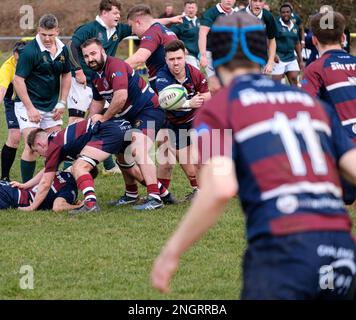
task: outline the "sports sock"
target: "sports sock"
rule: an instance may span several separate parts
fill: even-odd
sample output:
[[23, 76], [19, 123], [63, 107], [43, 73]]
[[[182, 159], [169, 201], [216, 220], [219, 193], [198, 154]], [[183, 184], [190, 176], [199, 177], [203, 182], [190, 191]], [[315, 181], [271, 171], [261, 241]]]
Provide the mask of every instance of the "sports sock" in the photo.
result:
[[125, 189], [125, 195], [129, 197], [136, 198], [138, 197], [138, 188], [137, 184], [132, 184], [134, 185], [126, 185], [125, 187], [126, 191]]
[[25, 183], [33, 178], [36, 166], [36, 161], [28, 161], [21, 159], [20, 168], [21, 166], [21, 174], [23, 183]]
[[112, 157], [112, 155], [110, 155], [103, 163], [103, 165], [105, 169], [105, 170], [109, 170], [114, 168], [116, 165]]
[[13, 164], [16, 156], [17, 148], [13, 148], [8, 146], [5, 144], [4, 145], [1, 152], [1, 180], [5, 179], [10, 180], [10, 171]]
[[152, 185], [147, 185], [147, 194], [157, 199], [157, 200], [161, 200], [159, 194], [159, 189], [157, 184], [150, 184]]
[[78, 187], [82, 192], [84, 196], [85, 200], [84, 200], [87, 207], [93, 207], [96, 203], [96, 196], [94, 188], [94, 180], [90, 174], [89, 173], [81, 176], [77, 179], [77, 185]]
[[169, 191], [165, 188], [161, 182], [158, 182], [159, 192], [160, 193], [160, 197], [164, 197], [168, 195], [169, 193]]
[[198, 184], [197, 181], [196, 176], [190, 176], [189, 178], [190, 184], [193, 189], [197, 189], [198, 188]]
[[158, 179], [161, 184], [167, 189], [169, 189], [169, 184], [170, 186], [171, 179]]

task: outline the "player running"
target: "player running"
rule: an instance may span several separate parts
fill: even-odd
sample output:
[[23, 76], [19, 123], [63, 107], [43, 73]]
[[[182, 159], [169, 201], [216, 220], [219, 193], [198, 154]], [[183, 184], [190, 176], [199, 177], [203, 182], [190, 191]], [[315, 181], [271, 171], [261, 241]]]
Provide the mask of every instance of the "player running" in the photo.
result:
[[[231, 16], [219, 19], [213, 28], [213, 60], [218, 73], [226, 87], [213, 97], [198, 113], [195, 124], [202, 141], [207, 140], [209, 146], [225, 142], [223, 132], [227, 133], [230, 138], [230, 148], [224, 152], [220, 147], [201, 160], [204, 164], [201, 174], [201, 189], [184, 219], [156, 260], [152, 273], [152, 281], [154, 286], [164, 292], [168, 291], [169, 280], [177, 269], [181, 255], [209, 229], [214, 225], [230, 198], [234, 197], [238, 190], [243, 209], [247, 216], [247, 235], [248, 245], [243, 264], [243, 299], [352, 299], [355, 293], [356, 277], [356, 245], [351, 235], [352, 221], [344, 208], [338, 168], [356, 184], [356, 150], [337, 119], [328, 113], [333, 113], [332, 108], [323, 106], [316, 100], [297, 88], [282, 85], [260, 74], [260, 65], [264, 64], [263, 58], [266, 47], [264, 26], [257, 19], [243, 13]], [[329, 286], [324, 286], [325, 266], [333, 270], [334, 276]], [[236, 41], [246, 40], [246, 46], [240, 47]], [[206, 144], [202, 144], [200, 151], [203, 156]], [[213, 130], [219, 130], [221, 135], [213, 134]]]

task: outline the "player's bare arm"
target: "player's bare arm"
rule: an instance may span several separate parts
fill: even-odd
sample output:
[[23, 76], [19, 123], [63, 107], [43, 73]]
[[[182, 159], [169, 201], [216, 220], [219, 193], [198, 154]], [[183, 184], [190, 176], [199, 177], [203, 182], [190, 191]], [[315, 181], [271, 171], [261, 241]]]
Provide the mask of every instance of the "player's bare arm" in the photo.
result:
[[15, 75], [13, 82], [13, 84], [17, 94], [24, 105], [27, 111], [29, 117], [29, 121], [37, 123], [40, 122], [41, 118], [39, 111], [35, 108], [30, 99], [25, 82], [25, 79], [17, 75]]
[[1, 86], [0, 87], [0, 104], [2, 104], [4, 98], [6, 93], [7, 89]]
[[210, 28], [206, 26], [200, 26], [199, 31], [199, 38], [198, 43], [200, 55], [200, 64], [203, 68], [207, 67], [206, 49], [207, 43], [207, 36], [210, 30]]
[[167, 18], [161, 18], [152, 20], [156, 23], [157, 22], [163, 25], [174, 24], [179, 24], [183, 22], [183, 15], [178, 15], [173, 17]]
[[56, 121], [61, 119], [63, 115], [65, 110], [65, 106], [70, 88], [71, 86], [71, 74], [70, 72], [68, 73], [62, 74], [61, 85], [61, 93], [60, 100], [57, 104], [54, 109], [54, 113], [53, 118]]
[[110, 104], [110, 105], [104, 114], [102, 120], [103, 122], [108, 120], [112, 118], [117, 114], [121, 112], [123, 108], [124, 107], [128, 97], [128, 93], [126, 89], [122, 89], [114, 92], [113, 98]]
[[56, 172], [48, 172], [43, 174], [41, 181], [39, 183], [37, 192], [35, 198], [33, 202], [30, 206], [21, 208], [19, 208], [19, 210], [26, 211], [32, 211], [37, 209], [42, 203], [45, 199], [50, 189], [54, 179]]
[[137, 50], [136, 53], [124, 61], [127, 63], [134, 69], [144, 64], [151, 55], [152, 54], [150, 50], [143, 48], [141, 48]]
[[83, 203], [82, 201], [78, 201], [77, 203], [73, 205], [68, 203], [65, 198], [59, 197], [57, 198], [56, 198], [53, 204], [52, 210], [55, 212], [59, 212], [73, 210], [79, 208], [83, 205]]
[[105, 104], [105, 100], [98, 101], [93, 99], [89, 107], [89, 113], [88, 117], [90, 118], [95, 115], [97, 114], [101, 114], [104, 108]]
[[201, 173], [201, 188], [178, 228], [155, 261], [151, 275], [152, 285], [159, 290], [165, 293], [169, 291], [169, 281], [177, 269], [181, 255], [207, 232], [217, 221], [222, 214], [225, 206], [232, 197], [236, 195], [238, 187], [237, 181], [234, 172], [234, 165], [230, 157], [215, 157], [207, 164], [203, 166]]
[[44, 169], [43, 169], [37, 173], [34, 177], [25, 183], [21, 183], [16, 181], [9, 182], [12, 186], [13, 187], [17, 187], [23, 189], [28, 189], [32, 188], [38, 184], [41, 180], [44, 173]]
[[275, 59], [277, 44], [276, 46], [276, 42], [275, 38], [268, 40], [268, 60], [263, 73], [270, 74], [272, 71]]

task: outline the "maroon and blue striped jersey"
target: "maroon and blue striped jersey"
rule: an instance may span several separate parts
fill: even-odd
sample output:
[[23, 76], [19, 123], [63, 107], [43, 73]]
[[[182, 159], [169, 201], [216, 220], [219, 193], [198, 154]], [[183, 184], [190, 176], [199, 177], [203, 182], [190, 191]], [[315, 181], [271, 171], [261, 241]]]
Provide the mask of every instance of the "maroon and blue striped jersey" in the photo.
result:
[[165, 51], [164, 47], [168, 44], [174, 40], [178, 40], [174, 32], [159, 23], [154, 23], [143, 35], [141, 39], [140, 48], [148, 49], [151, 53], [151, 56], [147, 59], [146, 63], [148, 70], [149, 76], [149, 80], [151, 84], [153, 89], [155, 90], [154, 82], [156, 78], [157, 73], [165, 64]]
[[[188, 101], [192, 98], [198, 93], [205, 93], [209, 92], [208, 84], [203, 74], [197, 69], [189, 64], [186, 64], [185, 68], [186, 74], [186, 80], [182, 83], [178, 82], [172, 74], [169, 69], [167, 65], [160, 69], [158, 73], [157, 72], [156, 87], [158, 92], [162, 91], [166, 87], [173, 84], [180, 84], [185, 87], [188, 93]], [[198, 109], [187, 108], [189, 109], [178, 110], [176, 111], [167, 111], [166, 114], [167, 119], [173, 124], [181, 124], [191, 122], [195, 117], [196, 113]]]
[[152, 89], [138, 73], [134, 70], [125, 62], [119, 58], [107, 57], [107, 59], [104, 70], [100, 73], [96, 72], [92, 75], [93, 91], [93, 99], [97, 101], [105, 100], [110, 103], [111, 103], [115, 91], [122, 90], [127, 90], [128, 97], [124, 107], [118, 115], [127, 118], [135, 115], [149, 105], [153, 105], [153, 107], [158, 107], [159, 105], [157, 96]]
[[351, 138], [356, 142], [356, 57], [349, 54], [342, 50], [331, 50], [324, 53], [321, 58], [315, 61], [306, 68], [302, 82], [302, 88], [312, 96], [317, 97], [333, 106], [336, 110], [342, 124]]
[[231, 85], [217, 93], [198, 113], [194, 123], [200, 140], [200, 155], [205, 156], [202, 162], [215, 155], [227, 155], [232, 157], [235, 163], [239, 187], [239, 194], [244, 211], [247, 215], [247, 234], [249, 240], [262, 234], [280, 235], [315, 230], [351, 230], [351, 221], [344, 207], [339, 175], [337, 168], [338, 160], [348, 151], [354, 147], [334, 113], [333, 108], [327, 105], [323, 106], [320, 102], [301, 90], [275, 82], [262, 75], [251, 74], [235, 78]]

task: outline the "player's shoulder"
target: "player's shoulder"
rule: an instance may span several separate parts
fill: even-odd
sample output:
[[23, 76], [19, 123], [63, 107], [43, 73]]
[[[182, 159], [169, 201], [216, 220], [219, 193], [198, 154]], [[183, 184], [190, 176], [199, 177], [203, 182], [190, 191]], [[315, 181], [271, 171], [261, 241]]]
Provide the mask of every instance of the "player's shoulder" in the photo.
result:
[[220, 13], [218, 9], [217, 5], [214, 5], [209, 8], [203, 13], [203, 17], [217, 17]]
[[266, 20], [271, 22], [275, 22], [275, 19], [271, 12], [265, 9], [262, 9], [262, 13], [263, 11], [262, 16], [264, 21], [266, 21]]
[[95, 20], [88, 22], [83, 24], [79, 26], [75, 29], [74, 34], [75, 35], [82, 32], [87, 32], [98, 29], [100, 26], [100, 24]]

